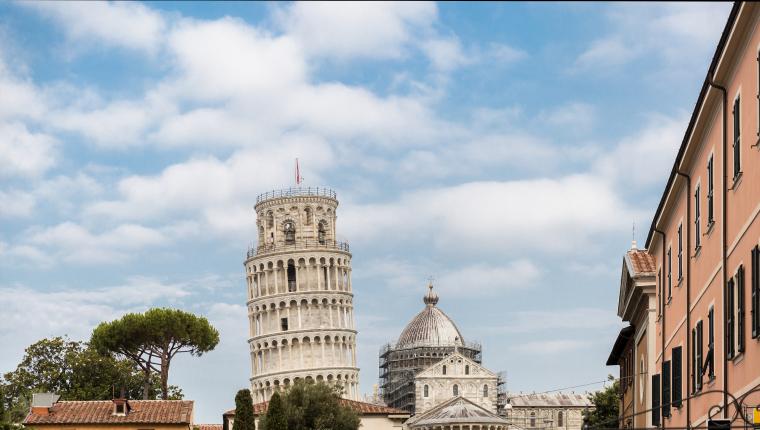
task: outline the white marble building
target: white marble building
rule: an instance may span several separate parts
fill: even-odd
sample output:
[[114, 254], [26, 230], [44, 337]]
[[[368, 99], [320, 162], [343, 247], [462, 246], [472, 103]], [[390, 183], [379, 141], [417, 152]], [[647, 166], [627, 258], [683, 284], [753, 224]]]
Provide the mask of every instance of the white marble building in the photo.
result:
[[495, 414], [497, 407], [497, 375], [476, 362], [459, 353], [455, 352], [421, 372], [415, 378], [416, 409], [415, 414], [423, 413], [437, 405], [456, 397], [462, 397]]
[[251, 360], [251, 390], [255, 402], [267, 401], [274, 391], [287, 386], [299, 379], [336, 383], [344, 387], [344, 397], [351, 399], [359, 399], [359, 381], [356, 363], [356, 331], [354, 323], [351, 277], [351, 255], [347, 244], [336, 240], [336, 213], [338, 202], [334, 191], [323, 188], [294, 188], [259, 195], [255, 207], [257, 216], [258, 246], [249, 250], [245, 262], [248, 295], [249, 345]]

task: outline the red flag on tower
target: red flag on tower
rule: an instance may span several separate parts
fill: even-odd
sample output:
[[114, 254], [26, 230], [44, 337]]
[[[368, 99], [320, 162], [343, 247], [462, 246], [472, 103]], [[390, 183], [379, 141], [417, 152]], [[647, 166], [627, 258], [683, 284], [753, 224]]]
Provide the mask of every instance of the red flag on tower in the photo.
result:
[[303, 179], [300, 174], [300, 170], [299, 165], [298, 158], [296, 158], [296, 166], [295, 170], [296, 184], [299, 186]]

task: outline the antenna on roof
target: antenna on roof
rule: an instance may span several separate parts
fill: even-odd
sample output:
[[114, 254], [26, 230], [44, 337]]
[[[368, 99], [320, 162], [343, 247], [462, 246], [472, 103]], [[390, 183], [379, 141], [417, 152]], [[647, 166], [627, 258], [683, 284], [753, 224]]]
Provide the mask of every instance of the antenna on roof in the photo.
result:
[[635, 236], [636, 232], [636, 228], [635, 221], [632, 224], [632, 237], [631, 248], [632, 250], [636, 250], [637, 248], [637, 244]]

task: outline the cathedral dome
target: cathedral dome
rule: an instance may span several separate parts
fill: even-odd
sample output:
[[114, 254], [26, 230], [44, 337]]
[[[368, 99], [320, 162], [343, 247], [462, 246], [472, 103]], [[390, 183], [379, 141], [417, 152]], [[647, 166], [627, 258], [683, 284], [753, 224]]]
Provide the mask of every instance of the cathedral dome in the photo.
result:
[[428, 292], [423, 298], [426, 307], [410, 321], [404, 329], [399, 337], [396, 347], [400, 348], [418, 346], [464, 346], [464, 341], [460, 332], [452, 320], [442, 311], [436, 307], [438, 300], [438, 296], [433, 290], [432, 283], [428, 285]]

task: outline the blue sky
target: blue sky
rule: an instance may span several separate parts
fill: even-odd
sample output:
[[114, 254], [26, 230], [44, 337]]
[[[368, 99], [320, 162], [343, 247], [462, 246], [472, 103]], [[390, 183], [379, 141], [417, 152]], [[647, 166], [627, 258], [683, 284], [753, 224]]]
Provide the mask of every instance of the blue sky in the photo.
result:
[[179, 357], [170, 377], [196, 404], [197, 422], [218, 422], [250, 375], [242, 257], [255, 238], [253, 206], [257, 193], [293, 185], [293, 162], [298, 156], [307, 186], [330, 186], [339, 192], [338, 235], [351, 243], [362, 392], [369, 393], [377, 380], [377, 353], [421, 308], [428, 276], [434, 275], [442, 309], [455, 320], [466, 339], [482, 342], [486, 367], [507, 371], [509, 390], [540, 391], [600, 381], [615, 370], [603, 366], [620, 324], [615, 314], [622, 255], [630, 247], [632, 223], [642, 243], [731, 4], [370, 3], [366, 4], [0, 2], [0, 310], [0, 372], [13, 369], [27, 345], [43, 337], [66, 334], [84, 340], [98, 322], [153, 306], [175, 306], [207, 316], [223, 335], [218, 349], [200, 358]]

